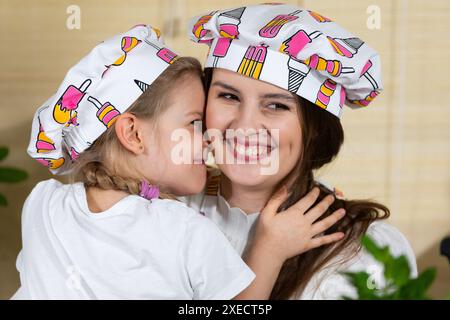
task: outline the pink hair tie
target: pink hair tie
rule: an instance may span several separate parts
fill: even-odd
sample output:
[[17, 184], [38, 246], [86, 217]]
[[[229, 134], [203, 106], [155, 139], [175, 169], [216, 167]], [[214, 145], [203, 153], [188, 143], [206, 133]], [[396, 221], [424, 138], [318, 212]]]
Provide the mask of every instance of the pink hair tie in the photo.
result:
[[141, 182], [140, 191], [139, 195], [144, 198], [151, 200], [159, 197], [159, 190], [158, 186], [154, 185], [150, 185], [147, 181], [143, 180]]

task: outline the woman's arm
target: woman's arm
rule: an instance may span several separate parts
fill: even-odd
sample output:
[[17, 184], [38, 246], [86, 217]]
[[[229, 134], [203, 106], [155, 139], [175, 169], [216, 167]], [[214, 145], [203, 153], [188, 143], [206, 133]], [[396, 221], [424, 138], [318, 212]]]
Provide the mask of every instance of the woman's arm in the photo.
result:
[[340, 232], [322, 236], [317, 236], [329, 228], [345, 215], [345, 211], [340, 209], [321, 221], [315, 222], [329, 207], [334, 201], [334, 195], [327, 196], [315, 206], [311, 208], [319, 195], [319, 189], [315, 188], [295, 204], [286, 210], [279, 213], [275, 212], [287, 197], [287, 190], [283, 187], [269, 202], [261, 213], [253, 240], [244, 256], [244, 260], [256, 275], [255, 280], [247, 288], [234, 298], [239, 300], [246, 299], [268, 299], [283, 264], [285, 260], [314, 248], [337, 241], [343, 238], [344, 234]]

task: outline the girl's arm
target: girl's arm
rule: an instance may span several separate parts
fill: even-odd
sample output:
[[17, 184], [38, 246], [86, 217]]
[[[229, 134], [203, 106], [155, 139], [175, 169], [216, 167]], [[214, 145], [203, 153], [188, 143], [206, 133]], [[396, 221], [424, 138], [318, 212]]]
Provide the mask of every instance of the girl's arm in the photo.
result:
[[283, 188], [271, 199], [261, 213], [253, 240], [244, 256], [244, 260], [256, 275], [255, 281], [233, 299], [239, 300], [248, 299], [268, 299], [284, 262], [288, 259], [314, 248], [341, 240], [345, 235], [341, 232], [315, 237], [329, 228], [345, 215], [344, 209], [340, 209], [321, 221], [315, 222], [329, 207], [334, 201], [334, 195], [329, 195], [314, 207], [309, 209], [315, 202], [319, 194], [319, 189], [316, 187], [294, 205], [282, 212], [276, 213], [277, 209], [287, 197], [287, 189]]

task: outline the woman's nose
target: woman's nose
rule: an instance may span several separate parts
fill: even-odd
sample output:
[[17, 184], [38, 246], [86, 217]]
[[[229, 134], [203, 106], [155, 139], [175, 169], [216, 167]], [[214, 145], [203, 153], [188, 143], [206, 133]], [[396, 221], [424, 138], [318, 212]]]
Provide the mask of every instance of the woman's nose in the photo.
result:
[[241, 105], [237, 114], [232, 124], [234, 129], [241, 129], [245, 130], [252, 129], [257, 130], [263, 127], [260, 114], [259, 105], [253, 103], [251, 104]]

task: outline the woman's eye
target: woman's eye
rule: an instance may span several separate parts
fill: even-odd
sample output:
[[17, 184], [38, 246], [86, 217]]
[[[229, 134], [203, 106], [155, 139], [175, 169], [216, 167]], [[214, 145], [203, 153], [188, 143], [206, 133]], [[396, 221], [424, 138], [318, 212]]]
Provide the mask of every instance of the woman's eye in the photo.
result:
[[238, 101], [239, 100], [237, 96], [233, 94], [229, 93], [221, 93], [217, 96], [220, 98], [222, 98], [226, 100], [234, 100]]
[[270, 109], [277, 110], [290, 110], [289, 106], [283, 104], [277, 103], [273, 103], [266, 106]]

